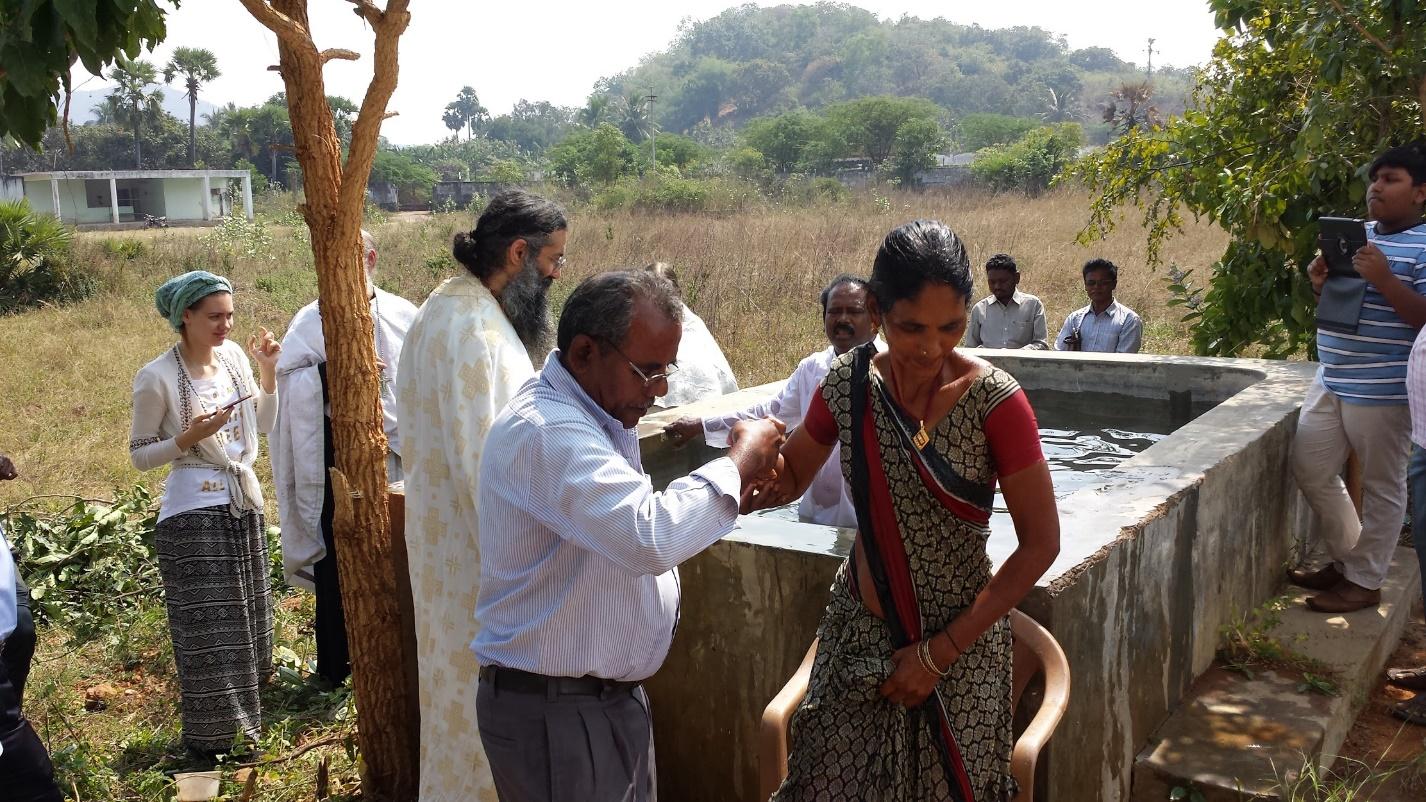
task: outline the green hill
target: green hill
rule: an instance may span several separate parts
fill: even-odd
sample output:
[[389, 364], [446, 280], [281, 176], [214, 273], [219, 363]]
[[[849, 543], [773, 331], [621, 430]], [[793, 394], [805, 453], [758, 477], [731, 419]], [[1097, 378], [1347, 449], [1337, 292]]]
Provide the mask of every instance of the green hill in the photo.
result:
[[[751, 119], [800, 107], [814, 109], [864, 96], [887, 95], [927, 98], [945, 109], [949, 123], [971, 113], [998, 113], [1053, 122], [1075, 120], [1085, 123], [1092, 140], [1104, 139], [1096, 130], [1111, 89], [1145, 79], [1144, 69], [1122, 60], [1106, 47], [1070, 50], [1063, 37], [1033, 26], [997, 29], [910, 17], [884, 22], [868, 11], [844, 4], [822, 3], [814, 6], [734, 7], [706, 21], [686, 25], [669, 49], [644, 57], [636, 67], [598, 82], [584, 116], [611, 120], [627, 130], [638, 125], [638, 97], [656, 94], [654, 117], [660, 130], [683, 132], [740, 125]], [[1154, 104], [1163, 115], [1180, 112], [1192, 85], [1192, 70], [1171, 68], [1154, 71]]]

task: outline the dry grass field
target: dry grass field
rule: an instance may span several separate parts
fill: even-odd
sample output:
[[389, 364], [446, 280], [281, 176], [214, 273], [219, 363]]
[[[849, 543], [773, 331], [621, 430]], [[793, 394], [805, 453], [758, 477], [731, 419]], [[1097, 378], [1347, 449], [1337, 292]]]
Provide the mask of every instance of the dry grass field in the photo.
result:
[[[1000, 250], [1015, 255], [1024, 274], [1021, 289], [1043, 297], [1054, 333], [1065, 315], [1084, 303], [1079, 268], [1088, 257], [1105, 256], [1121, 266], [1119, 298], [1145, 316], [1145, 351], [1183, 354], [1188, 342], [1176, 308], [1166, 306], [1166, 274], [1145, 268], [1145, 237], [1132, 218], [1109, 240], [1084, 249], [1073, 241], [1088, 211], [1086, 195], [1068, 189], [1038, 197], [895, 193], [886, 198], [860, 196], [846, 203], [807, 209], [768, 208], [725, 215], [572, 212], [568, 268], [554, 291], [557, 305], [583, 275], [660, 259], [678, 267], [689, 305], [710, 325], [744, 386], [784, 377], [804, 354], [824, 346], [816, 297], [825, 281], [839, 272], [867, 273], [879, 240], [895, 225], [920, 216], [943, 219], [965, 238], [976, 265]], [[0, 406], [0, 449], [13, 455], [23, 477], [0, 487], [0, 507], [39, 493], [108, 496], [113, 488], [160, 477], [139, 477], [126, 459], [131, 380], [136, 370], [171, 344], [174, 335], [152, 308], [152, 290], [168, 276], [201, 267], [235, 280], [239, 333], [264, 325], [282, 332], [292, 313], [315, 296], [315, 278], [304, 229], [273, 223], [291, 218], [272, 213], [260, 232], [223, 239], [212, 229], [80, 233], [76, 238], [75, 258], [98, 276], [103, 290], [85, 303], [0, 318], [0, 362], [5, 401]], [[474, 222], [466, 213], [372, 223], [381, 253], [381, 286], [418, 302], [457, 266], [448, 257], [452, 234]], [[1204, 272], [1226, 245], [1223, 232], [1198, 224], [1171, 240], [1165, 251], [1165, 262]]]

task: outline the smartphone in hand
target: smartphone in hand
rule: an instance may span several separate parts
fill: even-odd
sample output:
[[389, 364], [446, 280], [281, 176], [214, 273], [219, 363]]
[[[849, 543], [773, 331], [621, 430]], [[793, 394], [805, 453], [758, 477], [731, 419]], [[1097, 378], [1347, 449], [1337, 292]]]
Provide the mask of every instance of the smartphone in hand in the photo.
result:
[[227, 412], [248, 399], [252, 398], [252, 394], [250, 393], [238, 398], [230, 402], [219, 409], [218, 412]]

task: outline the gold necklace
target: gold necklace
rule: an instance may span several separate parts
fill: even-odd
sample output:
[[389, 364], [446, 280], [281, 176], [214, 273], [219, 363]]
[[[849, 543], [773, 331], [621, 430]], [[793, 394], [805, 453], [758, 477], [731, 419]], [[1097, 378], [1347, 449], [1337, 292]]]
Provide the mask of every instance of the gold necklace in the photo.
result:
[[[912, 444], [918, 451], [924, 449], [930, 440], [930, 436], [925, 427], [925, 420], [929, 415], [930, 409], [935, 399], [938, 384], [945, 367], [944, 362], [932, 381], [932, 387], [918, 424], [918, 430], [912, 437]], [[891, 375], [892, 379], [899, 396], [899, 380], [895, 377], [894, 367], [888, 358], [888, 368], [891, 368]]]

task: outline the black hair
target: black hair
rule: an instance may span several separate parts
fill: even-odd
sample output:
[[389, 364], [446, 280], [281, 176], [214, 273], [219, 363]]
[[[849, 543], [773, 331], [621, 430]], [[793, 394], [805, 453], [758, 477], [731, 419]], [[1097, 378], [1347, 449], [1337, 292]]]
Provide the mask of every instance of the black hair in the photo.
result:
[[1379, 170], [1384, 167], [1396, 167], [1406, 170], [1411, 176], [1413, 185], [1426, 184], [1426, 142], [1419, 140], [1407, 144], [1393, 147], [1383, 152], [1373, 160], [1368, 169], [1368, 179], [1374, 181]]
[[1003, 270], [1018, 274], [1018, 267], [1016, 262], [1010, 255], [1002, 253], [997, 253], [990, 257], [985, 266], [985, 270]]
[[569, 227], [563, 209], [552, 201], [522, 190], [505, 190], [493, 197], [470, 232], [459, 232], [454, 236], [452, 256], [476, 277], [483, 280], [489, 278], [505, 266], [505, 255], [513, 241], [523, 239], [537, 252], [547, 244], [551, 234]]
[[852, 284], [865, 289], [868, 285], [867, 279], [848, 273], [842, 273], [835, 277], [825, 286], [820, 295], [820, 301], [823, 313], [825, 316], [831, 295], [837, 288], [844, 284]]
[[933, 220], [917, 220], [898, 227], [887, 235], [876, 254], [869, 288], [884, 315], [898, 302], [916, 297], [928, 283], [943, 284], [955, 290], [970, 304], [973, 291], [973, 282], [968, 255], [959, 237], [946, 224]]
[[1096, 271], [1107, 271], [1112, 282], [1117, 285], [1117, 266], [1109, 260], [1102, 258], [1095, 258], [1086, 262], [1082, 269], [1082, 277], [1087, 277], [1089, 273]]
[[562, 352], [567, 352], [576, 336], [583, 334], [599, 342], [602, 349], [605, 344], [620, 346], [627, 336], [635, 305], [641, 300], [647, 300], [671, 321], [681, 323], [682, 307], [678, 291], [671, 282], [653, 272], [640, 269], [628, 269], [597, 274], [584, 278], [565, 302], [558, 322], [557, 346]]

